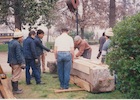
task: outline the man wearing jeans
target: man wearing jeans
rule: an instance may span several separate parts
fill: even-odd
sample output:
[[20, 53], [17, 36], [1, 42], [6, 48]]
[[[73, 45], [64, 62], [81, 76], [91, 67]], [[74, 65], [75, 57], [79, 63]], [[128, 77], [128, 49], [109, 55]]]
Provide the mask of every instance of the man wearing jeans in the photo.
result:
[[40, 84], [41, 80], [39, 70], [38, 71], [36, 64], [37, 66], [38, 61], [37, 52], [36, 51], [34, 39], [36, 35], [36, 32], [34, 31], [30, 31], [28, 37], [24, 40], [23, 45], [24, 51], [23, 49], [24, 53], [24, 54], [26, 62], [26, 84], [29, 85], [31, 84], [31, 81], [30, 68], [32, 68], [32, 72], [33, 71], [36, 82], [36, 84]]
[[70, 72], [72, 64], [72, 63], [74, 56], [74, 43], [72, 37], [71, 38], [68, 34], [68, 29], [66, 28], [62, 28], [62, 34], [56, 38], [55, 42], [54, 51], [55, 57], [57, 61], [58, 75], [60, 83], [60, 89], [67, 89], [69, 88]]

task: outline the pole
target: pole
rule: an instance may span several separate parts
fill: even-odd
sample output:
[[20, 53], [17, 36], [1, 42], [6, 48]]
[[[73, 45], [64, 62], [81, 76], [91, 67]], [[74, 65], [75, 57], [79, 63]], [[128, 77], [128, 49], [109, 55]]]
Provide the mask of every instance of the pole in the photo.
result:
[[77, 7], [76, 14], [76, 24], [77, 34], [78, 36], [78, 9]]

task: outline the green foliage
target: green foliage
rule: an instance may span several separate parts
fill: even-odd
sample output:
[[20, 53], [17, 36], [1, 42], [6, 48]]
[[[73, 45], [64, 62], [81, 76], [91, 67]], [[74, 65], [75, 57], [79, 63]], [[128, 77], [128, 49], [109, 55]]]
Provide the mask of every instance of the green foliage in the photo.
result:
[[108, 53], [107, 58], [107, 63], [110, 66], [111, 70], [115, 70], [117, 74], [118, 78], [118, 82], [117, 87], [121, 92], [126, 94], [127, 98], [133, 98], [137, 99], [140, 98], [140, 14], [137, 14], [136, 16], [130, 17], [119, 23], [113, 28], [114, 36], [112, 39], [111, 48], [112, 51]]
[[8, 51], [8, 45], [6, 44], [0, 44], [0, 52], [4, 52]]
[[7, 5], [7, 1], [9, 0], [1, 0], [0, 3], [0, 24], [4, 23], [7, 19], [8, 18], [4, 16], [7, 15], [8, 15], [8, 10], [9, 6]]
[[93, 37], [94, 33], [92, 32], [85, 32], [84, 37], [86, 38], [84, 39], [93, 40]]
[[[41, 22], [40, 23], [40, 24], [44, 24], [44, 23], [48, 25], [48, 22], [50, 25], [50, 19], [52, 15], [51, 13], [50, 15], [50, 11], [54, 8], [54, 5], [57, 0], [39, 0], [38, 2], [35, 0], [1, 0], [0, 5], [0, 24], [5, 23], [7, 23], [7, 19], [8, 15], [14, 15], [18, 16], [20, 21], [19, 20], [18, 24], [22, 24], [24, 25], [28, 23], [31, 26], [35, 24], [36, 22], [40, 17], [41, 16], [43, 16], [43, 18]], [[12, 10], [13, 12], [10, 11]]]
[[46, 47], [50, 49], [54, 49], [54, 42], [47, 42], [46, 45]]
[[95, 40], [92, 40], [88, 41], [88, 44], [91, 45], [97, 45], [98, 43], [99, 42]]

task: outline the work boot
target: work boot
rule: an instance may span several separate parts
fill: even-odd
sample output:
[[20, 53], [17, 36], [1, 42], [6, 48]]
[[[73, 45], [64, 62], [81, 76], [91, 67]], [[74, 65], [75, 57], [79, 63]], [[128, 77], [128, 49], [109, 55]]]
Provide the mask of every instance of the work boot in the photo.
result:
[[42, 82], [40, 82], [35, 84], [39, 85], [44, 85], [46, 83]]
[[14, 94], [21, 94], [23, 92], [22, 89], [18, 89], [18, 81], [14, 82], [12, 82], [12, 84], [13, 90], [12, 90]]

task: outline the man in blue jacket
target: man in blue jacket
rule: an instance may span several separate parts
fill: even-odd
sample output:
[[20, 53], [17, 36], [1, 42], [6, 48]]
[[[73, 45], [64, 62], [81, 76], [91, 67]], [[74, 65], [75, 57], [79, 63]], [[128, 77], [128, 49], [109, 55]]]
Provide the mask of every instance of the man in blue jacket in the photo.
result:
[[10, 41], [8, 45], [8, 61], [7, 61], [12, 69], [12, 77], [11, 81], [14, 95], [15, 94], [19, 94], [23, 92], [21, 88], [20, 90], [18, 87], [18, 82], [20, 78], [22, 70], [22, 68], [25, 68], [25, 61], [23, 53], [23, 49], [21, 45], [21, 44], [23, 40], [23, 34], [20, 30], [16, 29], [14, 33], [13, 40]]
[[101, 63], [104, 64], [105, 64], [105, 60], [106, 56], [109, 51], [109, 49], [108, 51], [111, 41], [111, 37], [115, 35], [114, 34], [112, 30], [112, 28], [108, 28], [107, 30], [106, 28], [105, 34], [106, 40], [104, 44], [103, 43], [102, 52], [102, 56]]
[[28, 37], [24, 40], [23, 45], [24, 50], [24, 54], [26, 62], [26, 84], [29, 85], [31, 84], [30, 79], [31, 81], [30, 68], [31, 67], [34, 74], [35, 80], [36, 80], [36, 84], [41, 84], [41, 79], [39, 73], [39, 71], [36, 65], [38, 62], [37, 51], [36, 51], [34, 39], [36, 35], [35, 31], [30, 31]]
[[[39, 60], [37, 66], [38, 69], [41, 76], [41, 66], [40, 68], [41, 64], [40, 61], [40, 57], [43, 53], [43, 50], [46, 50], [48, 52], [53, 52], [53, 51], [49, 49], [44, 46], [43, 45], [41, 40], [44, 36], [44, 31], [43, 31], [39, 29], [38, 31], [37, 29], [37, 35], [34, 40], [36, 45], [36, 48], [38, 59]], [[34, 73], [33, 72], [33, 74], [34, 74]]]

